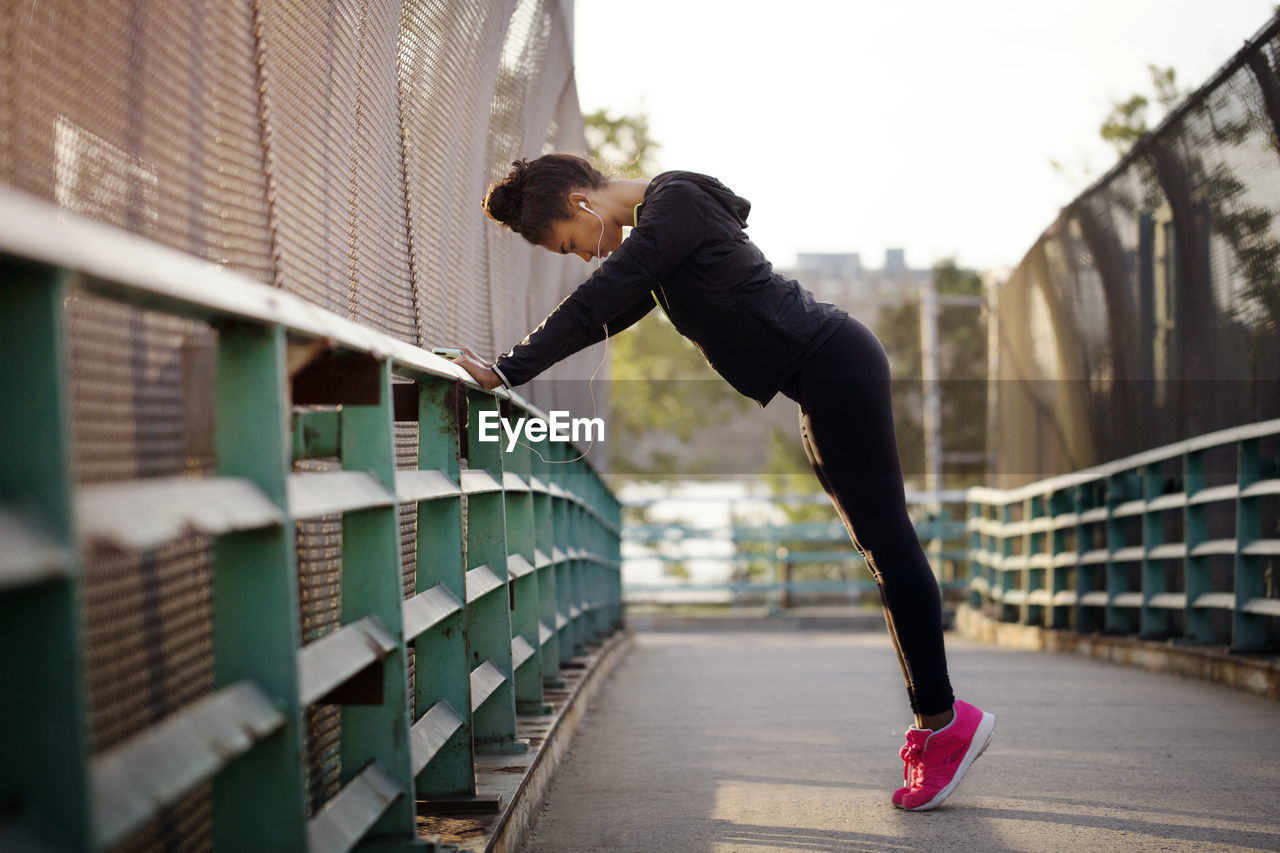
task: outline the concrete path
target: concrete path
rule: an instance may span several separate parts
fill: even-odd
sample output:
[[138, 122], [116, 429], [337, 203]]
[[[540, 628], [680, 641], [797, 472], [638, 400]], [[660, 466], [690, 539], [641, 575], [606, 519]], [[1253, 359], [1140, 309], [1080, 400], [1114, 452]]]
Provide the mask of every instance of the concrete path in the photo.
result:
[[948, 802], [933, 812], [907, 813], [892, 807], [888, 797], [902, 777], [897, 751], [910, 720], [901, 678], [884, 630], [843, 634], [813, 631], [642, 632], [583, 721], [525, 853], [714, 853], [774, 851], [1089, 851], [1280, 850], [1280, 705], [1224, 688], [1066, 655], [995, 649], [947, 637], [952, 679], [959, 695], [996, 714], [995, 739]]

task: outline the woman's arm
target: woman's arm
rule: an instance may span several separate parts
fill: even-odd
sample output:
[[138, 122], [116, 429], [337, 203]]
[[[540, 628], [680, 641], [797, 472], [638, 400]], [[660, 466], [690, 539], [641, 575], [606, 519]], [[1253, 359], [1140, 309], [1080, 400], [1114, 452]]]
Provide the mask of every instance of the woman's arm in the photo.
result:
[[655, 306], [650, 291], [686, 259], [702, 242], [706, 233], [702, 191], [686, 181], [670, 181], [645, 204], [642, 220], [622, 244], [589, 279], [561, 302], [533, 332], [494, 363], [512, 385], [522, 385], [552, 365], [604, 337], [605, 325], [611, 335], [629, 326]]
[[[482, 359], [469, 347], [462, 346], [463, 355], [454, 361], [461, 366], [487, 391], [507, 383], [495, 367]], [[652, 310], [656, 303], [650, 298], [646, 296], [628, 311], [607, 325], [608, 336], [612, 337], [632, 325]], [[604, 338], [603, 331], [599, 331], [587, 344], [594, 343]]]

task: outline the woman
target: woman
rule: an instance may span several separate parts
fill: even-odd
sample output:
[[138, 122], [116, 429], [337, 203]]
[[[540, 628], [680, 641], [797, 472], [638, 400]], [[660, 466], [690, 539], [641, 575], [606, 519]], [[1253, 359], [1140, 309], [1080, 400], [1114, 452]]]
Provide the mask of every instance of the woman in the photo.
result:
[[[779, 391], [799, 404], [802, 439], [809, 461], [877, 581], [915, 719], [901, 750], [905, 785], [892, 794], [894, 805], [911, 810], [933, 809], [947, 797], [990, 740], [995, 717], [953, 697], [947, 673], [939, 589], [908, 516], [892, 418], [887, 355], [871, 331], [840, 309], [817, 300], [795, 281], [779, 276], [743, 231], [751, 205], [711, 176], [671, 171], [649, 180], [609, 180], [580, 157], [554, 154], [515, 163], [506, 178], [492, 186], [483, 201], [487, 215], [535, 245], [556, 252], [606, 260], [526, 338], [490, 365], [467, 347], [458, 362], [486, 389], [521, 385], [560, 360], [633, 324], [657, 304], [734, 388], [764, 405]], [[634, 226], [624, 242], [623, 226]]]

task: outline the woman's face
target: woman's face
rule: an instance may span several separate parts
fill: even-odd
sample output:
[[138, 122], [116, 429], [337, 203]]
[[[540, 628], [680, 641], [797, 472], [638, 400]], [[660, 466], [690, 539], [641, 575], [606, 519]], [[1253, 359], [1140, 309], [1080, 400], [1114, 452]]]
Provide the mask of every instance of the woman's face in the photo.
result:
[[577, 206], [577, 201], [573, 199], [575, 213], [568, 218], [553, 223], [546, 238], [540, 245], [547, 250], [561, 254], [576, 254], [588, 263], [597, 256], [603, 258], [619, 247], [623, 238], [622, 227], [614, 224], [607, 218], [599, 219], [587, 210]]

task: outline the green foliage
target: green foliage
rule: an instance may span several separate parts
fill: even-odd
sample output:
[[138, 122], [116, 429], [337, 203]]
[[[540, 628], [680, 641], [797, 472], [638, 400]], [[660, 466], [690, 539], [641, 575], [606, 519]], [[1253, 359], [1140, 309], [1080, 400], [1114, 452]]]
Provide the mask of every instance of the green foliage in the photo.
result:
[[[939, 309], [940, 376], [943, 383], [941, 435], [944, 452], [980, 452], [985, 450], [987, 438], [987, 401], [988, 341], [986, 325], [975, 307], [943, 305]], [[939, 294], [966, 295], [982, 295], [983, 281], [976, 272], [958, 267], [948, 259], [935, 267], [935, 285]], [[949, 479], [944, 469], [944, 486], [973, 486], [975, 473], [986, 469], [984, 464], [969, 466], [946, 466], [953, 473]]]
[[[775, 428], [771, 432], [771, 449], [765, 468], [773, 495], [809, 495], [818, 490], [819, 486], [799, 438], [792, 432]], [[849, 571], [850, 559], [831, 562], [797, 562], [792, 565], [791, 578], [796, 581], [845, 579], [865, 576]], [[775, 504], [788, 523], [840, 521], [833, 505], [828, 501], [820, 503], [797, 503], [779, 502]], [[832, 544], [788, 540], [770, 546], [767, 553], [757, 546], [758, 558], [763, 568], [771, 571], [777, 560], [776, 550], [779, 546], [796, 555], [807, 550], [832, 551]], [[746, 545], [739, 545], [739, 552], [752, 551]], [[850, 556], [854, 553], [850, 542]]]
[[[886, 305], [881, 308], [875, 330], [889, 358], [892, 381], [891, 390], [896, 435], [900, 460], [905, 477], [909, 479], [925, 470], [925, 453], [923, 423], [923, 371], [921, 351], [920, 305], [918, 301], [913, 300], [894, 305]], [[945, 348], [945, 333], [939, 324], [939, 341]]]
[[[696, 473], [699, 459], [688, 449], [704, 425], [742, 414], [752, 406], [749, 400], [738, 395], [712, 370], [695, 346], [678, 333], [657, 306], [649, 316], [611, 341], [611, 405], [612, 467], [616, 473], [634, 476]], [[598, 166], [621, 178], [642, 178], [655, 170], [654, 153], [659, 146], [650, 136], [648, 118], [642, 114], [613, 117], [603, 108], [584, 117], [591, 154]], [[676, 438], [675, 449], [666, 441], [662, 450], [645, 445], [656, 434]]]
[[[1261, 310], [1273, 328], [1280, 319], [1280, 291], [1275, 286], [1276, 269], [1280, 269], [1280, 243], [1271, 234], [1275, 213], [1270, 208], [1250, 203], [1246, 185], [1225, 163], [1209, 169], [1203, 196], [1208, 199], [1215, 231], [1225, 238], [1234, 251], [1239, 269], [1249, 284], [1241, 292], [1251, 310]], [[1273, 148], [1280, 148], [1265, 112], [1247, 106], [1237, 118], [1215, 116], [1203, 137], [1190, 136], [1190, 149], [1215, 145], [1241, 146], [1252, 134], [1266, 132]], [[1136, 93], [1126, 101], [1116, 103], [1100, 131], [1103, 138], [1111, 142], [1122, 156], [1148, 130], [1144, 116], [1149, 99]], [[1189, 93], [1178, 88], [1175, 69], [1147, 65], [1156, 102], [1166, 113]], [[1143, 190], [1142, 207], [1151, 211], [1164, 203], [1164, 193], [1151, 163], [1143, 160], [1137, 164]], [[1248, 319], [1240, 318], [1248, 326]]]
[[[752, 408], [751, 401], [739, 395], [714, 372], [694, 345], [678, 333], [660, 309], [656, 309], [633, 328], [615, 338], [610, 368], [611, 388], [611, 433], [614, 443], [612, 466], [616, 473], [632, 475], [665, 475], [697, 473], [700, 468], [697, 455], [689, 449], [703, 427], [743, 414]], [[677, 449], [655, 450], [644, 445], [656, 433], [677, 439]]]
[[[940, 374], [943, 380], [942, 421], [944, 451], [980, 452], [986, 447], [987, 325], [975, 307], [942, 305], [939, 310]], [[881, 306], [875, 331], [890, 358], [895, 426], [903, 469], [907, 474], [924, 472], [922, 412], [920, 306], [913, 300], [896, 305]], [[764, 471], [774, 495], [811, 494], [818, 487], [800, 441], [791, 431], [776, 429], [771, 432], [771, 448]], [[940, 295], [982, 295], [983, 284], [979, 274], [947, 260], [936, 265], [934, 272], [935, 287]], [[818, 580], [868, 576], [864, 567], [851, 573], [849, 560], [834, 563], [795, 563], [792, 576], [797, 580]], [[830, 503], [792, 504], [777, 504], [788, 522], [815, 522], [836, 520], [838, 516]], [[961, 487], [974, 484], [986, 468], [981, 463], [967, 466], [949, 465], [944, 469], [944, 487]], [[782, 541], [783, 546], [796, 553], [815, 548], [828, 551], [831, 545]]]
[[1137, 140], [1147, 133], [1146, 111], [1150, 101], [1143, 95], [1133, 95], [1127, 100], [1115, 103], [1100, 129], [1100, 134], [1103, 139], [1113, 145], [1119, 155], [1123, 156]]
[[[1100, 136], [1113, 145], [1119, 155], [1125, 155], [1138, 140], [1149, 131], [1147, 120], [1147, 110], [1152, 101], [1144, 94], [1135, 94], [1126, 99], [1114, 103], [1110, 112], [1100, 127]], [[1173, 67], [1162, 68], [1149, 63], [1148, 68], [1156, 103], [1166, 114], [1187, 94], [1176, 85], [1176, 71]]]
[[619, 178], [632, 179], [649, 176], [654, 168], [653, 155], [659, 145], [651, 138], [648, 119], [644, 114], [611, 116], [607, 110], [601, 109], [584, 116], [586, 138], [593, 158], [599, 168]]
[[[737, 562], [729, 578], [735, 582], [760, 582], [770, 579], [774, 572], [777, 564], [777, 544], [751, 539], [735, 538], [734, 545]], [[730, 524], [735, 525], [749, 525], [760, 521], [756, 518], [750, 518], [736, 507], [730, 507]]]
[[1209, 175], [1209, 197], [1216, 230], [1233, 248], [1239, 269], [1248, 283], [1240, 293], [1246, 300], [1234, 309], [1238, 314], [1243, 313], [1245, 304], [1263, 312], [1265, 323], [1250, 323], [1247, 317], [1239, 317], [1241, 321], [1254, 329], [1275, 328], [1280, 324], [1280, 288], [1275, 287], [1276, 271], [1280, 269], [1280, 242], [1271, 236], [1274, 213], [1270, 209], [1248, 203], [1247, 185], [1224, 164], [1219, 164]]
[[692, 578], [691, 572], [684, 561], [674, 561], [666, 564], [664, 568], [664, 573], [675, 579], [687, 582]]
[[[819, 487], [800, 440], [795, 431], [775, 428], [770, 433], [770, 451], [763, 473], [768, 477], [773, 495], [809, 495]], [[834, 508], [829, 504], [789, 504], [783, 503], [778, 505], [783, 512], [788, 522], [807, 522], [830, 521], [836, 517]]]
[[1156, 96], [1157, 103], [1167, 112], [1173, 108], [1185, 95], [1176, 85], [1176, 72], [1174, 68], [1170, 67], [1162, 69], [1150, 63], [1148, 69]]
[[[986, 447], [987, 339], [986, 325], [973, 307], [941, 305], [938, 314], [939, 377], [942, 384], [942, 416], [941, 431], [944, 452], [980, 452]], [[876, 331], [890, 358], [895, 425], [901, 464], [908, 479], [925, 471], [924, 449], [920, 306], [915, 300], [881, 308]], [[939, 295], [981, 295], [983, 286], [980, 276], [974, 271], [958, 267], [953, 260], [944, 260], [934, 267], [934, 283]], [[946, 465], [943, 478], [957, 485], [972, 485], [976, 473]]]

